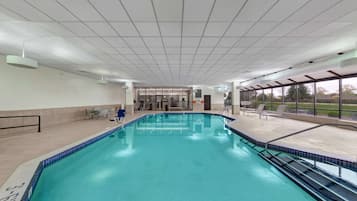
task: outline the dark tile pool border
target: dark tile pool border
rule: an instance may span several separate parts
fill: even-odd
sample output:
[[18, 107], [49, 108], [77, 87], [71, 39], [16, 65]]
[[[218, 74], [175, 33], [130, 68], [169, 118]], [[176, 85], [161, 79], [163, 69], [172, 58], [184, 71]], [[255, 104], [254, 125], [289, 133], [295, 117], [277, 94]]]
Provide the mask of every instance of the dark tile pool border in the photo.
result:
[[[237, 119], [223, 114], [212, 113], [206, 112], [160, 112], [162, 113], [145, 114], [137, 118], [127, 122], [120, 126], [111, 129], [99, 135], [79, 144], [74, 146], [46, 159], [41, 161], [38, 165], [24, 193], [21, 198], [21, 201], [29, 201], [34, 190], [36, 186], [43, 169], [68, 156], [98, 141], [110, 135], [117, 130], [128, 126], [135, 122], [147, 117], [160, 114], [208, 114], [212, 115], [221, 116], [232, 121]], [[341, 166], [352, 170], [357, 171], [357, 164], [349, 161], [316, 154], [298, 150], [276, 145], [269, 145], [269, 149], [272, 149], [277, 151], [281, 151], [299, 156], [310, 159], [322, 162], [331, 162]], [[246, 139], [257, 146], [264, 147], [264, 142], [258, 141], [251, 137], [231, 127], [226, 124], [225, 127], [229, 129], [234, 133]]]

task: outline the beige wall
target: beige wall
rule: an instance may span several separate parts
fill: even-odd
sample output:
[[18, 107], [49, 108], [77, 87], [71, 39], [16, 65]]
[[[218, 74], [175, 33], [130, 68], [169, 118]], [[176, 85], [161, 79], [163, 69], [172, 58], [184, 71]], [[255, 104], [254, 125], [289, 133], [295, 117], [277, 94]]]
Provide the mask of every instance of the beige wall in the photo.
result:
[[220, 92], [218, 91], [213, 87], [202, 86], [202, 87], [193, 88], [195, 92], [195, 89], [202, 89], [202, 98], [195, 98], [195, 94], [194, 93], [193, 98], [196, 102], [197, 103], [193, 104], [193, 110], [196, 111], [203, 111], [204, 107], [204, 104], [199, 102], [202, 100], [203, 102], [204, 98], [203, 99], [204, 95], [211, 95], [211, 110], [224, 110], [224, 92]]
[[95, 105], [107, 105], [123, 103], [124, 89], [118, 84], [111, 84], [103, 85], [97, 84], [96, 80], [81, 76], [53, 69], [53, 68], [40, 67], [39, 69], [28, 69], [11, 66], [5, 63], [5, 57], [0, 55], [0, 90], [1, 94], [0, 103], [0, 111], [54, 108]]
[[[99, 85], [96, 80], [78, 75], [57, 70], [52, 68], [42, 67], [35, 69], [28, 69], [11, 66], [5, 63], [5, 57], [0, 54], [0, 116], [35, 115], [41, 115], [42, 128], [63, 123], [71, 122], [87, 118], [87, 110], [96, 109], [102, 110], [107, 109], [113, 110], [115, 107], [119, 107], [124, 101], [124, 89], [121, 84], [110, 83], [106, 85]], [[16, 126], [20, 125], [37, 123], [37, 118], [18, 118], [16, 119], [0, 119], [0, 127]], [[12, 133], [36, 131], [36, 127], [29, 127], [27, 128], [21, 128], [0, 130], [0, 135]]]

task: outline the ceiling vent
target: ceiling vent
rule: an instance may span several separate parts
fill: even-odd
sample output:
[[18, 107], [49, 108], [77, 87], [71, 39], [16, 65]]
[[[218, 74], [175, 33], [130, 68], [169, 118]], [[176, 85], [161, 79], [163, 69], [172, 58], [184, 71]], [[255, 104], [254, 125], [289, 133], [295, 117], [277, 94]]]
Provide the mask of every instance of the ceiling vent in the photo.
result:
[[6, 58], [6, 63], [12, 65], [18, 66], [19, 67], [35, 69], [38, 68], [38, 62], [35, 60], [19, 56], [13, 55], [7, 55]]

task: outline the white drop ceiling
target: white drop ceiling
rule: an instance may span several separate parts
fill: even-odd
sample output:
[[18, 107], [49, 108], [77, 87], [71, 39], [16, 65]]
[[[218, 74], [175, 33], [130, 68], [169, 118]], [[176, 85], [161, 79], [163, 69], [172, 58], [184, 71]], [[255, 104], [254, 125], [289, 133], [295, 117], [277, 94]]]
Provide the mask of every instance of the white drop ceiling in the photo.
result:
[[[40, 64], [70, 72], [86, 71], [115, 80], [131, 80], [148, 85], [165, 86], [212, 85], [234, 80], [243, 80], [279, 70], [316, 58], [355, 48], [357, 39], [357, 0], [178, 0], [5, 0], [0, 0], [0, 54], [20, 54], [24, 42], [27, 56], [38, 60]], [[83, 75], [95, 76], [87, 73]]]

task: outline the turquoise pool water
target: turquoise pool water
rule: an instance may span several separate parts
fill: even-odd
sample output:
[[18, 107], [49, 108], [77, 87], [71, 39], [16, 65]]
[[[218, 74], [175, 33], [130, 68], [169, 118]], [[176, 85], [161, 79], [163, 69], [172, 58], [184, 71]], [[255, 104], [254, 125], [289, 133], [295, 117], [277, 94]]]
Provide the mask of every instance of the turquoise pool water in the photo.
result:
[[116, 131], [111, 135], [67, 157], [44, 169], [32, 196], [31, 201], [97, 201], [101, 200], [116, 201], [263, 201], [297, 201], [314, 200], [311, 196], [269, 164], [258, 156], [256, 152], [244, 144], [240, 142], [240, 137], [224, 127], [224, 123], [228, 120], [220, 116], [204, 114], [161, 114], [148, 116], [125, 127]]

